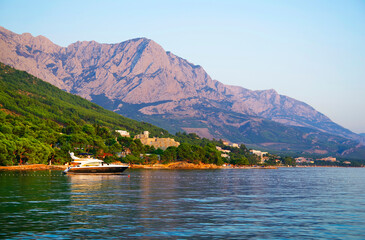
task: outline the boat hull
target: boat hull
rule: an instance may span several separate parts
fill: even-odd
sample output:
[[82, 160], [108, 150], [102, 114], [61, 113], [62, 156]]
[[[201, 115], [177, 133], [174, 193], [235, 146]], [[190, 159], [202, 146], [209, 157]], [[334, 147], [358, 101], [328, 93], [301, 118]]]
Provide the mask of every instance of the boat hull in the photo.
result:
[[119, 174], [123, 172], [130, 167], [128, 166], [99, 166], [95, 167], [71, 167], [63, 172], [66, 174]]

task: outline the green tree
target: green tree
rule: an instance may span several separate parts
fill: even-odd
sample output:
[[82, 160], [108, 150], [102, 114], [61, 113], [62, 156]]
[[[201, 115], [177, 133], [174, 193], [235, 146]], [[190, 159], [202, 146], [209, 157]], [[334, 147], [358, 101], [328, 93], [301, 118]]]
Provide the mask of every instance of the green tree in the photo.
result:
[[194, 159], [194, 156], [191, 147], [191, 145], [187, 143], [183, 143], [179, 145], [177, 149], [177, 159], [180, 161], [189, 161]]
[[140, 164], [142, 162], [141, 158], [133, 155], [128, 155], [124, 158], [124, 162], [132, 164]]
[[177, 160], [177, 147], [171, 146], [167, 148], [161, 155], [161, 159], [163, 163], [168, 163], [173, 162]]
[[205, 157], [203, 162], [206, 163], [211, 163], [216, 164], [218, 163], [223, 164], [222, 158], [221, 157], [221, 153], [217, 150], [215, 145], [211, 143], [208, 143], [204, 148], [205, 153]]
[[96, 132], [94, 126], [90, 124], [86, 124], [82, 127], [82, 131], [87, 134], [93, 136], [97, 133]]
[[238, 159], [236, 163], [238, 165], [249, 165], [250, 164], [248, 159], [246, 158], [248, 157], [242, 156], [239, 158]]
[[290, 157], [285, 157], [283, 161], [285, 165], [294, 166], [296, 165], [296, 162], [294, 158]]

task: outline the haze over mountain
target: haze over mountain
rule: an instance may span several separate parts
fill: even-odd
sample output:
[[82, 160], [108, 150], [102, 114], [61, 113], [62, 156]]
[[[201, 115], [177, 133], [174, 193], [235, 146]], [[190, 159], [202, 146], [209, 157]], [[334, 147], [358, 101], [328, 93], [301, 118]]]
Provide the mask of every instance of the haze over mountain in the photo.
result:
[[101, 44], [94, 41], [77, 42], [65, 47], [59, 47], [43, 36], [34, 37], [28, 33], [19, 35], [0, 27], [0, 61], [21, 70], [24, 70], [64, 90], [81, 96], [109, 109], [128, 117], [149, 122], [171, 131], [182, 131], [195, 132], [204, 137], [226, 139], [230, 141], [257, 145], [272, 149], [302, 151], [313, 153], [342, 153], [356, 146], [361, 137], [331, 121], [330, 119], [307, 104], [286, 96], [280, 95], [274, 90], [253, 91], [241, 87], [225, 85], [210, 78], [203, 68], [164, 50], [161, 46], [151, 40], [144, 38], [133, 39], [116, 44]]

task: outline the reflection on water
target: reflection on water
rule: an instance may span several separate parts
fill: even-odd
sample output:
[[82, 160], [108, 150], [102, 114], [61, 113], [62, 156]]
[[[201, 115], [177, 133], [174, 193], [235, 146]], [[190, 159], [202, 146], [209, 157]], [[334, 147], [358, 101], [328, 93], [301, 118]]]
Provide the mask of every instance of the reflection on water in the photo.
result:
[[55, 237], [64, 238], [107, 238], [111, 237], [124, 238], [154, 238], [158, 237], [177, 238], [198, 238], [206, 236], [219, 239], [236, 238], [242, 239], [249, 238], [285, 238], [289, 239], [314, 238], [355, 238], [362, 239], [365, 235], [365, 169], [328, 168], [284, 169], [274, 170], [131, 170], [123, 175], [70, 175], [64, 176], [59, 172], [38, 172], [33, 174], [16, 173], [10, 176], [0, 173], [0, 237], [41, 238]]
[[34, 236], [41, 234], [50, 229], [63, 229], [69, 222], [69, 215], [67, 208], [70, 203], [69, 185], [67, 179], [56, 176], [52, 176], [52, 173], [48, 171], [41, 171], [35, 176], [34, 172], [11, 172], [11, 174], [0, 173], [0, 237], [18, 237], [20, 232], [25, 236]]

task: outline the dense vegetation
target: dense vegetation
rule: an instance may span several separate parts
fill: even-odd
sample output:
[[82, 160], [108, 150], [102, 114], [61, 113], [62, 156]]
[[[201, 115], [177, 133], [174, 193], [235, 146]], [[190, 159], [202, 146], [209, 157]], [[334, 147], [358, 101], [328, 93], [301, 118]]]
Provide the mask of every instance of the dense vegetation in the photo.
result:
[[[174, 136], [170, 135], [167, 131], [149, 124], [132, 120], [107, 110], [80, 97], [65, 92], [25, 72], [16, 70], [1, 63], [0, 66], [0, 165], [10, 165], [40, 163], [46, 164], [50, 162], [61, 164], [70, 160], [68, 152], [84, 153], [93, 154], [108, 161], [120, 160], [131, 163], [152, 163], [159, 160], [164, 163], [176, 161], [184, 161], [210, 163], [221, 165], [225, 162], [237, 164], [256, 164], [258, 160], [256, 156], [251, 155], [244, 145], [232, 151], [232, 157], [228, 159], [221, 157], [221, 153], [216, 149], [217, 145], [223, 145], [218, 141], [199, 138], [196, 134], [179, 133]], [[132, 136], [145, 130], [149, 131], [151, 135], [159, 137], [166, 136], [173, 137], [182, 144], [178, 147], [170, 147], [164, 151], [149, 146], [145, 146], [137, 139], [121, 137], [113, 130], [122, 129], [129, 131]], [[132, 153], [124, 158], [120, 157], [125, 152]]]
[[[185, 161], [195, 163], [210, 163], [220, 165], [224, 164], [241, 165], [257, 165], [260, 161], [259, 157], [250, 153], [245, 144], [238, 147], [227, 146], [220, 140], [209, 140], [192, 133], [188, 134], [179, 132], [174, 135], [169, 134], [166, 130], [156, 127], [150, 124], [129, 119], [111, 111], [107, 110], [80, 97], [65, 92], [33, 76], [0, 63], [0, 165], [10, 165], [40, 163], [46, 164], [50, 162], [58, 164], [62, 164], [70, 160], [68, 152], [73, 151], [77, 153], [92, 154], [107, 161], [121, 161], [136, 164], [146, 164], [159, 162], [164, 163], [179, 161]], [[169, 147], [165, 151], [144, 145], [137, 139], [121, 137], [114, 130], [119, 129], [128, 130], [132, 136], [148, 130], [152, 136], [161, 137], [171, 137], [182, 144], [178, 147]], [[271, 154], [267, 154], [264, 165], [295, 165], [295, 159], [287, 154], [280, 153], [283, 157]], [[317, 166], [363, 166], [363, 161], [351, 161], [351, 163], [345, 163], [345, 158], [337, 162], [315, 161], [311, 163], [305, 163], [300, 165]], [[216, 145], [228, 153], [226, 157], [222, 157], [222, 152], [218, 151]]]
[[[33, 76], [0, 63], [0, 165], [10, 165], [40, 163], [46, 164], [50, 162], [57, 164], [62, 164], [70, 160], [68, 152], [73, 150], [77, 154], [92, 154], [107, 161], [121, 161], [134, 164], [167, 163], [178, 161], [186, 161], [194, 163], [210, 163], [220, 165], [224, 164], [241, 165], [254, 165], [259, 164], [260, 160], [258, 156], [251, 154], [245, 145], [234, 147], [224, 145], [221, 140], [210, 140], [200, 137], [193, 133], [189, 134], [179, 132], [174, 135], [169, 134], [166, 130], [156, 127], [150, 124], [129, 119], [111, 111], [107, 110], [80, 97], [65, 92]], [[148, 146], [144, 146], [140, 140], [131, 138], [138, 134], [146, 130], [153, 136], [160, 137], [171, 137], [182, 144], [178, 147], [169, 147], [165, 151]], [[264, 165], [295, 165], [294, 159], [288, 156], [284, 157], [268, 154]], [[114, 131], [120, 129], [129, 131], [132, 137], [130, 138], [122, 137]], [[217, 150], [217, 146], [226, 151], [225, 157]], [[357, 166], [361, 163], [353, 162], [350, 166]], [[316, 162], [317, 166], [327, 163]], [[341, 162], [339, 166], [348, 166]]]
[[68, 151], [83, 148], [94, 153], [115, 152], [119, 145], [115, 144], [115, 135], [112, 130], [119, 129], [125, 129], [134, 134], [147, 130], [156, 136], [168, 135], [167, 131], [149, 124], [132, 120], [107, 110], [80, 97], [65, 92], [51, 85], [24, 72], [16, 70], [4, 64], [0, 64], [0, 161], [0, 165], [10, 165], [26, 163], [46, 163], [51, 160], [60, 163], [68, 160], [67, 155]]

